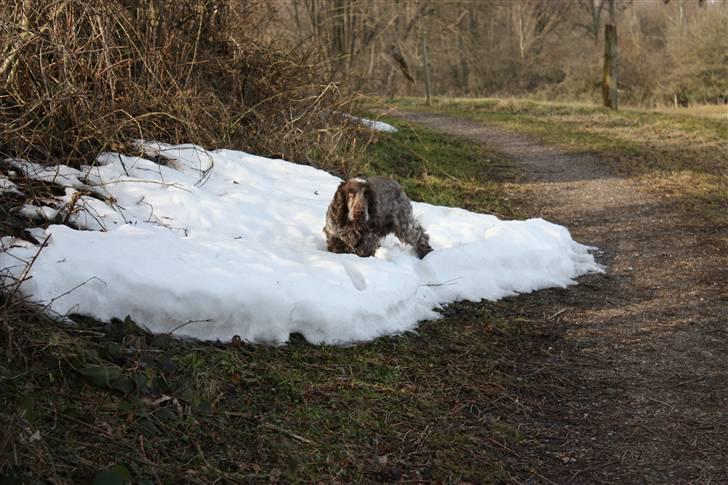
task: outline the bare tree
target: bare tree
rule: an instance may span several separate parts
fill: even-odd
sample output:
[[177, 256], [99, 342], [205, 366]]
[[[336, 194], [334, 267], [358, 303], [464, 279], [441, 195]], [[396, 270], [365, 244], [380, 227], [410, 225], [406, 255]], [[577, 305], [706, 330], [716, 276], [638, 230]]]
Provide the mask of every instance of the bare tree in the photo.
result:
[[589, 22], [586, 24], [577, 23], [576, 25], [585, 29], [586, 33], [593, 38], [595, 45], [599, 40], [599, 33], [601, 29], [601, 17], [607, 0], [577, 0], [577, 5], [589, 14]]
[[545, 0], [523, 0], [512, 3], [513, 28], [516, 35], [519, 59], [522, 64], [526, 62], [527, 56], [532, 49], [541, 44], [542, 40], [554, 31], [563, 18], [562, 16], [564, 3]]
[[618, 55], [618, 42], [616, 20], [616, 13], [615, 0], [608, 0], [609, 14], [609, 23], [605, 27], [605, 45], [604, 66], [602, 92], [604, 106], [608, 107], [614, 110], [618, 110], [618, 66], [619, 62]]
[[[685, 0], [676, 0], [675, 4], [677, 8], [677, 17], [676, 22], [680, 27], [681, 31], [684, 32], [687, 24], [687, 18], [686, 11], [688, 2]], [[704, 0], [696, 0], [699, 7], [705, 6]], [[669, 4], [671, 0], [662, 0], [665, 5]]]
[[[374, 93], [425, 96], [426, 76], [422, 38], [424, 32], [432, 89], [440, 95], [515, 95], [526, 93], [555, 98], [597, 100], [608, 94], [611, 106], [618, 83], [620, 102], [656, 102], [668, 87], [665, 80], [678, 81], [666, 69], [679, 71], [668, 52], [668, 36], [679, 37], [681, 21], [685, 23], [685, 36], [699, 18], [728, 10], [728, 1], [668, 0], [669, 6], [664, 9], [663, 0], [436, 0], [278, 0], [273, 3], [279, 16], [270, 39], [285, 48], [308, 55], [311, 60], [321, 63], [321, 72], [350, 89]], [[604, 23], [614, 26], [609, 42], [602, 46]], [[694, 91], [698, 83], [684, 80], [683, 84]], [[620, 31], [619, 53], [615, 37], [617, 23]], [[605, 75], [604, 55], [609, 55]]]

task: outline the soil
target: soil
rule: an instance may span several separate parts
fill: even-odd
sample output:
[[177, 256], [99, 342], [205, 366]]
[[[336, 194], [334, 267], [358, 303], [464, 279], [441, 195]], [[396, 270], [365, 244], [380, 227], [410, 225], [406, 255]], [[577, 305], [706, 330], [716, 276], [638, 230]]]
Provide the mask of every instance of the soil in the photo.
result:
[[522, 391], [520, 410], [514, 411], [512, 422], [527, 439], [513, 450], [514, 460], [531, 470], [522, 474], [530, 482], [565, 483], [728, 483], [728, 299], [727, 228], [687, 209], [678, 199], [646, 189], [635, 180], [615, 173], [607, 159], [597, 154], [576, 153], [543, 144], [529, 137], [471, 121], [438, 114], [398, 111], [389, 114], [479, 143], [483, 143], [511, 158], [525, 175], [519, 186], [528, 196], [529, 213], [567, 226], [577, 241], [598, 247], [598, 260], [606, 266], [606, 274], [581, 277], [578, 285], [565, 289], [546, 290], [512, 299], [514, 313], [554, 335], [539, 352], [516, 364], [524, 378], [533, 382]]

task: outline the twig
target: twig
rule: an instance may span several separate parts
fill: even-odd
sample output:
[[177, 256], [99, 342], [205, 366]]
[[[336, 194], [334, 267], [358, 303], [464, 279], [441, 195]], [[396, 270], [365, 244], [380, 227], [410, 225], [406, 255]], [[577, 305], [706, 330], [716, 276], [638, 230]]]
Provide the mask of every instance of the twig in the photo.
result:
[[45, 239], [41, 244], [39, 248], [19, 278], [11, 294], [16, 293], [22, 283], [26, 279], [29, 272], [39, 256], [42, 250], [46, 247], [49, 240], [52, 234], [48, 234], [48, 235]]
[[435, 287], [450, 286], [454, 284], [458, 281], [462, 279], [462, 277], [458, 277], [450, 280], [447, 280], [441, 283], [428, 283], [419, 285], [419, 286], [430, 287]]
[[[103, 222], [100, 219], [101, 215], [91, 213], [90, 208], [83, 199], [80, 199], [83, 205], [83, 209], [85, 214], [90, 217], [98, 224], [102, 231], [106, 231], [107, 229]], [[109, 199], [108, 204], [114, 207], [113, 201]], [[122, 213], [121, 215], [123, 219], [127, 222]]]
[[82, 194], [79, 190], [72, 195], [71, 199], [67, 205], [67, 211], [65, 216], [62, 222], [64, 225], [68, 224], [69, 219], [73, 212], [78, 201]]
[[199, 188], [205, 185], [210, 178], [215, 165], [214, 157], [212, 157], [205, 149], [204, 153], [209, 157], [210, 161], [210, 165], [207, 169], [202, 171], [202, 175], [199, 180], [195, 183], [195, 187]]
[[213, 321], [212, 319], [208, 319], [204, 320], [190, 320], [184, 323], [179, 325], [171, 330], [166, 334], [171, 335], [176, 331], [190, 324], [199, 323], [209, 323]]
[[[141, 454], [143, 458], [146, 462], [152, 462], [148, 459], [144, 446], [144, 439], [142, 434], [139, 434], [139, 442]], [[151, 467], [151, 471], [157, 481], [157, 483], [162, 483], [162, 481], [159, 476], [157, 472], [157, 467]]]
[[562, 314], [568, 310], [569, 309], [565, 308], [561, 310], [548, 317], [548, 320], [552, 320], [558, 316]]
[[54, 302], [63, 297], [69, 294], [93, 280], [98, 280], [106, 286], [107, 284], [105, 281], [95, 276], [93, 276], [63, 293], [53, 298], [44, 306], [44, 310], [50, 307]]
[[118, 155], [119, 161], [123, 169], [126, 176], [130, 176], [129, 175], [126, 165], [124, 163], [122, 154], [119, 153]]
[[177, 183], [166, 183], [158, 181], [141, 179], [126, 179], [122, 180], [114, 180], [98, 184], [99, 186], [103, 186], [115, 184], [120, 183], [147, 183], [173, 187], [183, 191], [190, 192], [189, 190]]
[[200, 42], [202, 32], [203, 20], [203, 16], [201, 11], [199, 15], [198, 27], [194, 45], [192, 59], [190, 63], [190, 67], [186, 77], [185, 83], [184, 85], [185, 89], [189, 86], [193, 70], [197, 61], [198, 49]]
[[264, 423], [264, 426], [276, 431], [283, 433], [296, 439], [307, 444], [314, 445], [316, 444], [307, 438], [303, 437], [283, 428], [273, 424], [269, 423]]

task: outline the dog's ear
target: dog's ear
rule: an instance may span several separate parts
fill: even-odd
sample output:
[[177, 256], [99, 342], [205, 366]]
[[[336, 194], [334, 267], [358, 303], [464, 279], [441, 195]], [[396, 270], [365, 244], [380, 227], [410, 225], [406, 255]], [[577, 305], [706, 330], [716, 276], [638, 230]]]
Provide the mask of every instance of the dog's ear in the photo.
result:
[[343, 227], [348, 222], [348, 211], [347, 198], [345, 190], [345, 186], [346, 182], [342, 182], [338, 187], [334, 195], [331, 205], [332, 214], [334, 219], [339, 227]]
[[369, 220], [373, 219], [376, 215], [377, 211], [377, 207], [375, 194], [371, 186], [367, 184], [364, 189], [364, 194], [367, 201], [367, 209]]

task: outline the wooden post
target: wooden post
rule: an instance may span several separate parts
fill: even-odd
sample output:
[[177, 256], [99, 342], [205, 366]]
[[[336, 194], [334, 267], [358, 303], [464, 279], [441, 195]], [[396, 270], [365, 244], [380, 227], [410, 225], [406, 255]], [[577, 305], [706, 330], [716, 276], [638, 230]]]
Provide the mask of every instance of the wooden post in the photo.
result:
[[615, 24], [607, 24], [605, 27], [605, 40], [604, 63], [602, 91], [604, 106], [608, 107], [614, 110], [618, 109], [618, 65], [617, 32]]
[[426, 99], [426, 105], [429, 106], [431, 105], [431, 83], [429, 62], [427, 52], [426, 37], [423, 31], [422, 38], [422, 50], [423, 60], [425, 75]]

